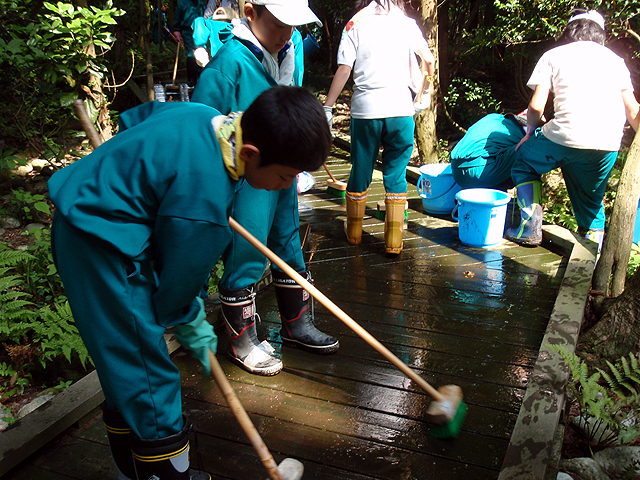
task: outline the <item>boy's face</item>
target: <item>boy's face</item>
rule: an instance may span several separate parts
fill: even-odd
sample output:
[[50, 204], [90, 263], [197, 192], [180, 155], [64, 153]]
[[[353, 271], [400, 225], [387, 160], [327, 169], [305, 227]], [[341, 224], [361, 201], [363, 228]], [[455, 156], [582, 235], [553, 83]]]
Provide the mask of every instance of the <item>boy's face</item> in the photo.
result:
[[260, 158], [258, 153], [248, 161], [245, 161], [245, 169], [244, 176], [248, 183], [254, 188], [268, 190], [277, 190], [289, 188], [292, 184], [300, 170], [290, 167], [274, 163], [264, 167], [260, 165]]
[[294, 27], [285, 24], [281, 22], [266, 9], [258, 17], [251, 3], [245, 4], [245, 13], [252, 32], [261, 44], [269, 53], [274, 54], [278, 53], [290, 39], [292, 35]]

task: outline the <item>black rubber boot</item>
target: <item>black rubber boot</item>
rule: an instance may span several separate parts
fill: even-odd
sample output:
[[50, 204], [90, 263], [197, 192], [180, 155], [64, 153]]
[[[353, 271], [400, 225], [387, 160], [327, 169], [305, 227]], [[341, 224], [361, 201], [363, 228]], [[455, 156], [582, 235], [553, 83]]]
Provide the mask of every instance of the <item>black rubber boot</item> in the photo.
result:
[[283, 369], [283, 363], [275, 354], [270, 344], [265, 341], [261, 343], [257, 341], [256, 320], [260, 320], [255, 308], [255, 294], [252, 287], [239, 290], [232, 290], [220, 289], [219, 296], [222, 306], [223, 317], [230, 342], [228, 353], [231, 360], [250, 373], [267, 376], [275, 375]]
[[[305, 290], [286, 274], [272, 269], [273, 280], [277, 301], [281, 316], [282, 323], [281, 336], [285, 345], [301, 347], [318, 354], [330, 354], [336, 352], [339, 347], [339, 341], [334, 337], [323, 333], [314, 326], [309, 310], [309, 293]], [[307, 280], [311, 282], [310, 271], [306, 271]]]
[[103, 419], [106, 429], [111, 453], [114, 460], [117, 472], [117, 480], [134, 480], [136, 479], [130, 441], [130, 437], [131, 429], [120, 413], [105, 406], [102, 406], [103, 414]]
[[519, 225], [512, 228], [508, 228], [505, 235], [507, 239], [522, 245], [540, 245], [542, 242], [542, 227], [543, 213], [541, 205], [541, 182], [537, 181], [532, 181], [517, 185], [517, 202], [520, 209], [520, 214], [521, 220]]
[[184, 428], [179, 433], [161, 439], [147, 440], [141, 439], [131, 435], [131, 443], [133, 454], [133, 458], [137, 480], [211, 480], [210, 474], [199, 470], [190, 469], [189, 450], [189, 433], [192, 426], [186, 422]]

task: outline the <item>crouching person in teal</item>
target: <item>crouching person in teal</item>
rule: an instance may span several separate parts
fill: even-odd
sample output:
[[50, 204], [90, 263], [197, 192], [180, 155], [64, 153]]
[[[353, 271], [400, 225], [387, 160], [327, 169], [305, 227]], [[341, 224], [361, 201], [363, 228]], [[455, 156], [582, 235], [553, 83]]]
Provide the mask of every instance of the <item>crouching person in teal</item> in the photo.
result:
[[490, 188], [505, 190], [514, 186], [511, 176], [511, 169], [516, 156], [515, 148], [526, 133], [514, 115], [508, 114], [491, 113], [482, 118], [472, 125], [451, 151], [450, 159], [453, 176], [457, 184], [464, 189], [471, 188]]
[[290, 188], [300, 170], [317, 170], [326, 159], [332, 140], [321, 103], [303, 88], [276, 87], [261, 94], [243, 114], [220, 115], [216, 109], [200, 104], [151, 102], [121, 114], [121, 132], [90, 155], [58, 171], [49, 181], [49, 193], [56, 208], [52, 228], [52, 251], [78, 328], [95, 365], [105, 397], [104, 419], [111, 448], [118, 471], [118, 479], [208, 479], [210, 475], [189, 469], [189, 425], [182, 413], [180, 373], [171, 360], [163, 337], [166, 327], [175, 326], [176, 339], [196, 357], [209, 375], [208, 352], [216, 352], [217, 338], [206, 318], [199, 291], [233, 236], [228, 223], [236, 191], [246, 183], [257, 189], [274, 190]]

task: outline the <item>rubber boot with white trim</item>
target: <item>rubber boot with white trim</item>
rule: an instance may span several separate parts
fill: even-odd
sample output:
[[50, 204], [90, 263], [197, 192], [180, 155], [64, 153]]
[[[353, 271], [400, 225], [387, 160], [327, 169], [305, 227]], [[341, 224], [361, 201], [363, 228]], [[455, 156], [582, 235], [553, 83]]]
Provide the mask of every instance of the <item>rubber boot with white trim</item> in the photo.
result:
[[543, 213], [541, 205], [541, 181], [531, 181], [517, 185], [516, 189], [517, 203], [520, 209], [521, 222], [518, 226], [507, 229], [505, 236], [509, 240], [522, 245], [540, 245], [542, 242], [542, 227]]
[[178, 433], [165, 438], [148, 440], [138, 438], [133, 435], [130, 437], [133, 455], [133, 459], [137, 480], [211, 480], [210, 475], [203, 471], [190, 469], [189, 449], [189, 433], [192, 425], [185, 423], [185, 427]]
[[402, 252], [403, 248], [404, 217], [406, 200], [406, 192], [402, 193], [386, 193], [385, 198], [385, 224], [384, 228], [385, 250], [387, 254], [398, 254]]
[[345, 197], [346, 199], [346, 203], [347, 219], [345, 231], [347, 239], [350, 244], [358, 245], [361, 244], [362, 238], [362, 231], [363, 219], [365, 212], [367, 196], [367, 191], [363, 192], [352, 192], [346, 191]]
[[117, 480], [136, 480], [130, 440], [131, 429], [120, 413], [104, 405], [102, 406], [103, 414], [103, 421], [107, 431], [107, 435], [112, 456], [116, 467], [117, 475]]
[[[284, 345], [300, 347], [318, 354], [330, 354], [336, 352], [339, 347], [339, 341], [333, 336], [323, 333], [315, 327], [310, 312], [310, 297], [309, 293], [283, 272], [272, 270], [273, 282], [275, 286], [275, 293], [281, 316], [282, 324], [281, 335]], [[312, 282], [311, 273], [306, 271], [306, 281]]]
[[250, 373], [266, 376], [276, 375], [283, 369], [283, 362], [276, 356], [272, 347], [266, 340], [261, 343], [257, 341], [256, 322], [259, 318], [255, 306], [255, 294], [252, 286], [244, 289], [236, 290], [227, 290], [220, 287], [219, 296], [222, 306], [223, 317], [230, 342], [229, 348], [227, 353], [231, 360]]

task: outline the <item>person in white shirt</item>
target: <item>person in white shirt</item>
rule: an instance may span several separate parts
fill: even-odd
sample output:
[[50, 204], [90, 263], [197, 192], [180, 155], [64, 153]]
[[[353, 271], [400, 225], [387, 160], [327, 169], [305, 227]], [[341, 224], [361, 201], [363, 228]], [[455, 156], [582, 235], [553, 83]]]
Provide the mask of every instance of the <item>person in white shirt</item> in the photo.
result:
[[[432, 81], [434, 73], [434, 58], [416, 22], [405, 14], [403, 0], [356, 0], [356, 13], [346, 25], [338, 50], [338, 67], [325, 102], [328, 122], [332, 124], [332, 108], [353, 71], [354, 90], [351, 107], [351, 156], [353, 165], [346, 191], [347, 223], [346, 234], [350, 244], [361, 244], [362, 224], [366, 203], [367, 194], [380, 146], [384, 148], [382, 155], [383, 180], [386, 193], [385, 204], [385, 249], [388, 254], [399, 254], [403, 247], [402, 238], [407, 185], [405, 172], [413, 149], [414, 129], [414, 101], [412, 88], [425, 89], [422, 78]], [[420, 78], [416, 80], [414, 72], [420, 57]]]
[[[616, 160], [626, 119], [636, 132], [640, 121], [639, 106], [634, 94], [629, 71], [622, 59], [605, 46], [605, 20], [598, 12], [579, 9], [574, 11], [558, 41], [559, 45], [543, 54], [535, 67], [528, 83], [533, 92], [528, 108], [526, 133], [516, 148], [516, 158], [510, 174], [517, 188], [517, 198], [522, 218], [520, 225], [507, 230], [506, 238], [520, 244], [539, 245], [542, 240], [541, 175], [560, 167], [565, 181], [580, 234], [603, 245], [605, 218], [602, 201], [609, 176]], [[553, 96], [554, 117], [540, 127], [543, 111], [551, 92]]]

